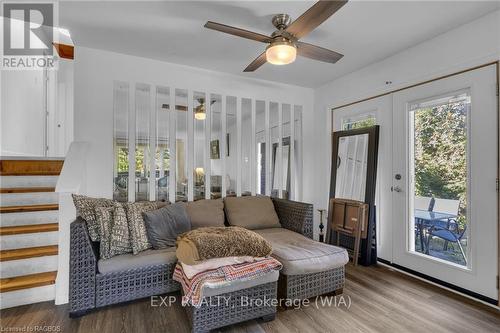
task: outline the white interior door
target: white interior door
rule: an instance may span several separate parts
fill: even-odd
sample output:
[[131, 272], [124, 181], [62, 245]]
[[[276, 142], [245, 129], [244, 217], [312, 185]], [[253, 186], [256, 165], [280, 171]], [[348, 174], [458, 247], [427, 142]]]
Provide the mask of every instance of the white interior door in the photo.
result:
[[333, 111], [332, 120], [332, 130], [333, 132], [371, 124], [376, 124], [380, 126], [377, 176], [376, 197], [375, 201], [376, 211], [377, 256], [390, 261], [392, 258], [392, 230], [391, 226], [392, 208], [392, 194], [389, 187], [383, 184], [390, 184], [392, 176], [392, 96], [388, 95], [342, 108]]
[[[496, 186], [498, 149], [496, 79], [495, 66], [489, 66], [398, 92], [393, 94], [393, 173], [392, 177], [393, 227], [393, 262], [399, 265], [495, 300], [499, 297], [496, 286], [497, 266], [497, 197]], [[444, 230], [450, 230], [457, 238], [445, 241], [453, 236]], [[432, 197], [434, 208], [425, 202]], [[458, 242], [453, 242], [465, 231]]]

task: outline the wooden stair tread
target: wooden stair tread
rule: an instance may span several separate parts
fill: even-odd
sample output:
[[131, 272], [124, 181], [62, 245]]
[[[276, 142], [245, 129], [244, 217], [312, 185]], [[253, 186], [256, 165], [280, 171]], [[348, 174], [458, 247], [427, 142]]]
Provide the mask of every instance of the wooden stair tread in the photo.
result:
[[4, 278], [0, 279], [0, 292], [6, 292], [37, 287], [43, 286], [50, 285], [54, 284], [57, 275], [57, 271], [53, 271], [51, 272], [46, 272], [8, 278]]
[[26, 193], [45, 192], [54, 192], [56, 188], [52, 187], [18, 187], [14, 188], [0, 188], [0, 193]]
[[12, 206], [0, 207], [0, 213], [11, 213], [26, 212], [45, 211], [54, 210], [58, 210], [59, 207], [58, 204], [43, 204], [41, 205], [36, 205], [16, 206]]
[[58, 231], [58, 223], [48, 223], [46, 224], [24, 225], [16, 226], [12, 226], [0, 227], [0, 236], [11, 235], [31, 233], [48, 232]]
[[58, 255], [58, 245], [48, 245], [50, 246], [45, 246], [24, 248], [5, 250], [0, 251], [0, 262], [7, 261], [40, 257]]
[[35, 175], [59, 175], [61, 171], [64, 161], [62, 160], [19, 160], [11, 159], [9, 160], [0, 160], [0, 175], [5, 176], [12, 176]]

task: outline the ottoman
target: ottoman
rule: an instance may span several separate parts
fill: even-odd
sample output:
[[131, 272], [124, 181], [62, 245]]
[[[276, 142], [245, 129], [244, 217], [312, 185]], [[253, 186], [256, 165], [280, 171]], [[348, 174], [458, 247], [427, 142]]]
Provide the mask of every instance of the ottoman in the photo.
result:
[[221, 287], [213, 287], [207, 284], [203, 288], [203, 301], [200, 307], [196, 307], [189, 305], [185, 306], [192, 328], [192, 332], [208, 332], [214, 329], [238, 323], [253, 319], [260, 318], [265, 321], [269, 321], [274, 320], [276, 314], [277, 292], [277, 283], [279, 276], [279, 271], [273, 271], [257, 278], [249, 280], [235, 280]]

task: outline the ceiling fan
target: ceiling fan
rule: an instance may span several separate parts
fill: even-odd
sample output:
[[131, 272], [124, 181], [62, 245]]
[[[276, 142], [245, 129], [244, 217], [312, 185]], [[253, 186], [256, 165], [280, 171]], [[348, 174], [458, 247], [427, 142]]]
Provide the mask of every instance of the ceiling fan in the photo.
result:
[[331, 63], [335, 63], [343, 57], [343, 55], [334, 51], [300, 41], [298, 40], [307, 35], [347, 3], [347, 0], [339, 1], [320, 1], [315, 4], [293, 22], [288, 14], [281, 14], [275, 15], [272, 19], [272, 23], [278, 29], [269, 36], [215, 22], [209, 21], [203, 27], [237, 36], [269, 44], [264, 52], [245, 68], [243, 72], [250, 72], [254, 71], [267, 62], [277, 65], [285, 65], [294, 62], [297, 54], [301, 56], [320, 61]]
[[[200, 120], [205, 120], [206, 118], [206, 113], [205, 98], [197, 98], [197, 100], [199, 104], [194, 110], [194, 115], [195, 119]], [[216, 101], [215, 100], [211, 100], [209, 105], [213, 105]]]

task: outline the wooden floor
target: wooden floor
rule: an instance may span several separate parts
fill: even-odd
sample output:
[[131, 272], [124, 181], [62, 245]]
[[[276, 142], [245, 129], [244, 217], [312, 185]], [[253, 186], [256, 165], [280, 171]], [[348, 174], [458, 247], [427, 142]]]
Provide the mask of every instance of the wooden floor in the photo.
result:
[[[348, 266], [347, 279], [344, 295], [346, 302], [350, 302], [350, 308], [345, 307], [343, 303], [336, 307], [323, 306], [283, 311], [279, 311], [275, 321], [267, 323], [253, 321], [223, 329], [224, 332], [399, 332], [435, 333], [440, 332], [500, 332], [500, 311], [499, 311], [399, 273], [383, 266], [369, 268]], [[67, 306], [55, 306], [49, 302], [3, 310], [1, 312], [1, 332], [17, 327], [54, 326], [60, 327], [56, 332], [108, 333], [145, 332], [152, 333], [189, 332], [186, 315], [183, 308], [177, 303], [171, 307], [150, 307], [150, 300], [146, 299], [99, 310], [78, 319], [68, 319]]]

